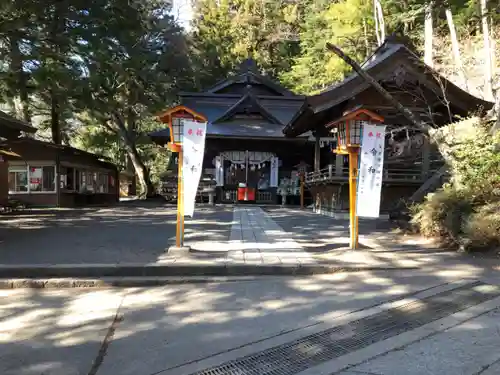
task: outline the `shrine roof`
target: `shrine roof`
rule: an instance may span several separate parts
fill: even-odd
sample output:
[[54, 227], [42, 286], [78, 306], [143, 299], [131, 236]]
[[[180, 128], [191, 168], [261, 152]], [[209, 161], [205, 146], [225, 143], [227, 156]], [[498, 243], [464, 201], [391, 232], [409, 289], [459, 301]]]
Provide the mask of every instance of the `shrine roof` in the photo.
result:
[[[289, 123], [304, 104], [305, 97], [295, 94], [270, 78], [258, 72], [258, 67], [254, 60], [248, 59], [241, 64], [238, 72], [202, 92], [183, 92], [179, 94], [181, 104], [186, 107], [206, 117], [208, 121], [207, 130], [207, 136], [212, 138], [223, 137], [265, 138], [284, 139], [283, 128]], [[168, 129], [158, 132], [153, 132], [156, 137], [168, 136]]]
[[[246, 96], [227, 97], [223, 100], [217, 99], [219, 100], [208, 100], [204, 97], [196, 96], [191, 96], [189, 97], [181, 97], [182, 104], [206, 116], [210, 122], [216, 121], [220, 118], [229, 110], [243, 100]], [[304, 100], [285, 101], [277, 100], [273, 97], [264, 97], [254, 96], [259, 106], [263, 108], [279, 121], [284, 126], [291, 120], [293, 116], [300, 108], [303, 104]]]
[[[423, 62], [417, 54], [394, 36], [387, 39], [373, 54], [373, 55], [362, 64], [362, 68], [373, 77], [379, 80], [383, 80], [397, 73], [400, 67], [413, 76], [417, 78], [419, 83], [433, 91], [437, 95], [446, 97], [452, 104], [462, 112], [466, 113], [481, 108], [489, 109], [494, 104], [476, 97], [465, 91], [449, 81]], [[287, 136], [295, 136], [315, 125], [321, 125], [330, 116], [332, 112], [339, 113], [343, 110], [342, 106], [347, 101], [371, 87], [364, 79], [354, 72], [342, 81], [334, 84], [315, 95], [307, 97], [304, 106], [286, 126], [284, 131]], [[328, 116], [324, 115], [328, 112]]]
[[238, 104], [243, 102], [246, 96], [237, 95], [214, 99], [201, 95], [193, 94], [189, 96], [181, 96], [182, 104], [204, 115], [208, 120], [207, 136], [214, 136], [229, 137], [233, 136], [255, 138], [267, 137], [276, 138], [284, 138], [283, 129], [286, 124], [291, 121], [294, 116], [303, 104], [303, 97], [298, 100], [278, 100], [274, 97], [258, 96], [250, 96], [251, 101], [255, 103], [259, 113], [262, 117], [261, 121], [256, 123], [254, 119], [248, 119], [240, 118], [236, 119], [232, 117], [237, 109]]

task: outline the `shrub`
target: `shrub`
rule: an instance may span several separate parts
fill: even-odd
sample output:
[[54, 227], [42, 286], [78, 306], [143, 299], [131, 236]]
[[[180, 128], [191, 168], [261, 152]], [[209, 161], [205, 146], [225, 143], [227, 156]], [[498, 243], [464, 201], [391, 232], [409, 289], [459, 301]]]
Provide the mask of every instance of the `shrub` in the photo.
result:
[[[411, 207], [412, 218], [411, 222], [423, 235], [440, 239], [442, 243], [449, 245], [456, 245], [471, 250], [494, 246], [500, 244], [500, 154], [495, 146], [500, 142], [500, 132], [492, 136], [483, 122], [477, 118], [472, 124], [470, 119], [460, 125], [474, 126], [467, 136], [459, 139], [452, 130], [443, 135], [441, 141], [446, 143], [449, 148], [446, 153], [446, 157], [451, 174], [451, 181], [436, 192], [428, 195], [423, 203]], [[450, 125], [451, 130], [455, 125]]]
[[443, 244], [450, 245], [458, 245], [462, 238], [464, 224], [469, 216], [474, 211], [469, 200], [465, 199], [463, 193], [448, 185], [434, 193], [428, 195], [423, 203], [411, 207], [412, 217], [411, 223], [425, 236], [439, 238]]
[[464, 234], [468, 241], [469, 250], [476, 250], [500, 245], [500, 201], [479, 207], [477, 211], [470, 215], [464, 227]]

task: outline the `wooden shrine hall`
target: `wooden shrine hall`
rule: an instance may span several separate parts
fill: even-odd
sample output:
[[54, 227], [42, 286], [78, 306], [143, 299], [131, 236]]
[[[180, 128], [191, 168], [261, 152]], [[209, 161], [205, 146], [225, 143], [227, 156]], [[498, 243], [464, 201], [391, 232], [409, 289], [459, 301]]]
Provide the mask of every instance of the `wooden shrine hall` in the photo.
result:
[[[203, 175], [211, 175], [216, 182], [216, 202], [231, 203], [238, 201], [238, 187], [243, 186], [249, 187], [253, 195], [247, 200], [259, 203], [279, 203], [278, 188], [283, 180], [294, 180], [298, 188], [298, 165], [312, 165], [315, 146], [308, 131], [292, 138], [284, 136], [283, 128], [296, 116], [304, 103], [305, 97], [297, 95], [267, 77], [260, 74], [254, 60], [248, 59], [242, 63], [237, 73], [218, 83], [202, 92], [185, 92], [180, 94], [180, 104], [206, 117], [208, 121], [207, 128]], [[165, 129], [149, 134], [155, 143], [164, 144], [169, 138], [169, 130]], [[297, 198], [293, 201], [298, 202], [299, 189], [295, 189], [289, 193]], [[325, 148], [323, 152], [328, 156], [329, 151]]]
[[[340, 123], [347, 124], [360, 135], [359, 123], [368, 120], [367, 113], [377, 117], [386, 126], [386, 134], [382, 186], [381, 211], [389, 211], [402, 199], [408, 199], [435, 173], [441, 168], [444, 162], [436, 146], [432, 144], [416, 129], [371, 86], [355, 72], [342, 81], [313, 96], [307, 97], [304, 105], [290, 123], [285, 127], [284, 132], [288, 138], [300, 137], [312, 131], [318, 136], [331, 136]], [[393, 36], [387, 39], [361, 67], [373, 77], [402, 104], [426, 122], [437, 128], [455, 121], [459, 117], [465, 117], [474, 111], [490, 109], [493, 104], [475, 97], [461, 89], [429, 67], [403, 41]], [[348, 161], [346, 155], [337, 155], [333, 164], [330, 159], [316, 159], [313, 171], [306, 174], [305, 182], [313, 197], [316, 211], [328, 214], [349, 208], [348, 187]]]

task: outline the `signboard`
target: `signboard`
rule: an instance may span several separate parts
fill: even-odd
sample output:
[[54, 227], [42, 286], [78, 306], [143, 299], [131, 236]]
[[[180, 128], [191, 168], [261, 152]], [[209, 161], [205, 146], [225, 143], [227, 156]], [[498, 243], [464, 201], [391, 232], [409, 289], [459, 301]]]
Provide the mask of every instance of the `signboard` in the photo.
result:
[[360, 154], [360, 160], [357, 197], [356, 213], [358, 217], [379, 218], [380, 209], [382, 182], [384, 157], [385, 135], [385, 125], [373, 125], [364, 123], [361, 149]]
[[42, 179], [43, 171], [43, 169], [41, 168], [31, 168], [30, 171], [30, 184], [40, 184]]
[[183, 193], [184, 215], [192, 217], [194, 213], [195, 201], [199, 183], [201, 177], [205, 147], [206, 127], [207, 124], [190, 120], [182, 119], [183, 123]]

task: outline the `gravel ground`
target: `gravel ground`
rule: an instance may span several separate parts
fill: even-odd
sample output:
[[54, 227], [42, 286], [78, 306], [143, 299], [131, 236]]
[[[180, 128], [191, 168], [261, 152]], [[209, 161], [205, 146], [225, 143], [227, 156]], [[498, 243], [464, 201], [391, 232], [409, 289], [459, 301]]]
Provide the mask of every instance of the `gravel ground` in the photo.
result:
[[[123, 203], [115, 207], [104, 208], [65, 210], [40, 210], [13, 215], [0, 215], [0, 264], [61, 264], [102, 263], [154, 263], [166, 257], [166, 249], [175, 242], [176, 212], [175, 206], [152, 203]], [[229, 237], [232, 219], [232, 206], [213, 208], [198, 208], [193, 219], [186, 219], [185, 230], [186, 239], [197, 241], [209, 240], [226, 241]]]

